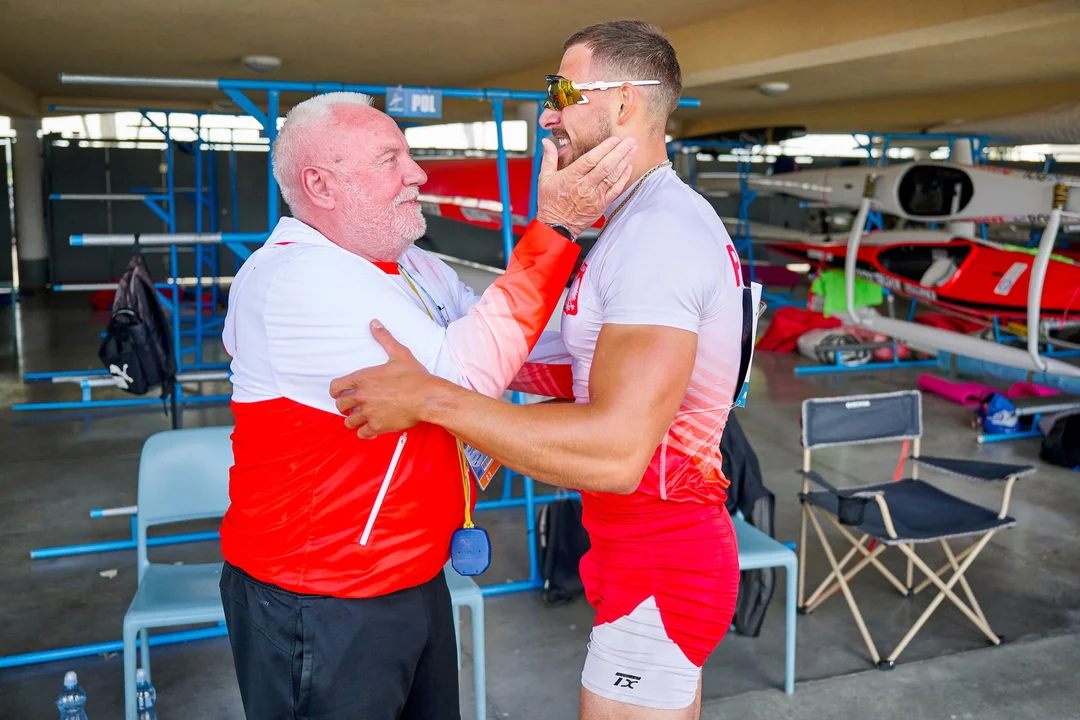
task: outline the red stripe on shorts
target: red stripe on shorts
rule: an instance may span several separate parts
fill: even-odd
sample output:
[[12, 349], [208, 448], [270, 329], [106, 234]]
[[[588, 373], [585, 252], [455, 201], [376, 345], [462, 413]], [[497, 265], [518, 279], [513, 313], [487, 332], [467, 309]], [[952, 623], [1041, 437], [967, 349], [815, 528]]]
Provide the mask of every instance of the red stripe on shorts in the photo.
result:
[[737, 601], [739, 574], [737, 541], [732, 521], [724, 506], [686, 502], [672, 502], [636, 495], [583, 494], [583, 522], [590, 535], [591, 548], [581, 562], [581, 574], [587, 598], [597, 611], [596, 624], [611, 622], [629, 614], [648, 597], [655, 596], [666, 633], [695, 665], [701, 667], [729, 629]]

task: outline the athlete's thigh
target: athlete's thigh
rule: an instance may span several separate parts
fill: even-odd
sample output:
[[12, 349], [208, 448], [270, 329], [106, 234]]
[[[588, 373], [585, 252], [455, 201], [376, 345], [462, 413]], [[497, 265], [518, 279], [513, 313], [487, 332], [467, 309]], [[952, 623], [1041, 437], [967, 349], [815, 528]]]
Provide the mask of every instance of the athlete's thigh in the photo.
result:
[[[581, 677], [582, 687], [597, 698], [638, 708], [673, 711], [686, 709], [693, 705], [701, 676], [701, 666], [692, 662], [670, 636], [653, 597], [649, 597], [630, 613], [612, 621], [598, 623], [592, 629]], [[628, 718], [654, 716], [646, 714], [626, 714]], [[659, 715], [654, 717], [682, 717], [677, 714]]]
[[692, 704], [686, 708], [673, 710], [664, 710], [644, 707], [616, 701], [598, 695], [582, 687], [579, 714], [579, 720], [699, 720], [701, 705], [701, 682], [699, 678], [695, 699]]

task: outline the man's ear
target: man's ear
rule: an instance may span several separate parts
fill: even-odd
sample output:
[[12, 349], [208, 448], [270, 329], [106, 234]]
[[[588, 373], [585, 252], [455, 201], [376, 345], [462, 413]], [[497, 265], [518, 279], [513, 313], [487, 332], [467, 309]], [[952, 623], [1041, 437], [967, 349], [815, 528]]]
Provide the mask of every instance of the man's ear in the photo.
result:
[[619, 89], [619, 93], [620, 105], [617, 117], [617, 123], [622, 124], [626, 123], [632, 115], [634, 110], [640, 101], [640, 96], [635, 86], [624, 84]]
[[301, 186], [304, 193], [312, 204], [322, 209], [333, 210], [335, 203], [334, 196], [324, 173], [321, 169], [313, 167], [305, 167], [301, 172]]

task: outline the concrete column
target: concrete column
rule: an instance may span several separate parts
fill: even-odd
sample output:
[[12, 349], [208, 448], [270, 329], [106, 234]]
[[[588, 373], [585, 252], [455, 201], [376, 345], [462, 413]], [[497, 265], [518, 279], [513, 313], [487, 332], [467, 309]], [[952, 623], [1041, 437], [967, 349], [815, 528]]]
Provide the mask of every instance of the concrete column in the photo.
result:
[[104, 139], [117, 139], [116, 113], [102, 113], [100, 116], [100, 137]]
[[957, 164], [970, 166], [974, 163], [974, 159], [970, 140], [965, 138], [957, 139], [953, 144], [950, 153], [950, 161]]
[[44, 193], [41, 144], [37, 134], [41, 127], [40, 118], [12, 118], [12, 127], [16, 133], [16, 140], [13, 146], [13, 160], [15, 215], [15, 231], [19, 264], [19, 280], [21, 288], [38, 289], [45, 287], [48, 277], [49, 252], [45, 228], [43, 199]]

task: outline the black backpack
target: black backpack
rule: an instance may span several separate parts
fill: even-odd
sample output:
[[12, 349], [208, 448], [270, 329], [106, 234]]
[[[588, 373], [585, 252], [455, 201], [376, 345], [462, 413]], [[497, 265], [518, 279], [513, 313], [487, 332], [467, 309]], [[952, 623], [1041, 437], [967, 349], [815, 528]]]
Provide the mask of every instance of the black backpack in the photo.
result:
[[155, 288], [136, 236], [134, 252], [126, 270], [120, 279], [105, 336], [99, 347], [99, 358], [111, 375], [121, 381], [119, 387], [135, 395], [142, 395], [160, 385], [162, 400], [173, 393], [177, 370], [169, 318]]
[[1069, 413], [1053, 418], [1051, 427], [1044, 437], [1040, 451], [1040, 458], [1049, 463], [1070, 469], [1080, 469], [1080, 413]]
[[544, 583], [542, 594], [543, 601], [550, 606], [565, 605], [585, 593], [579, 572], [579, 565], [582, 557], [590, 548], [589, 537], [582, 523], [582, 511], [580, 499], [563, 498], [546, 504], [540, 509], [537, 525], [538, 554], [541, 576]]

